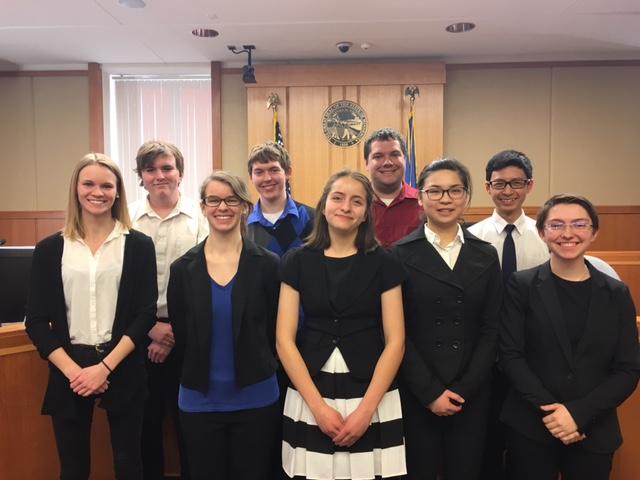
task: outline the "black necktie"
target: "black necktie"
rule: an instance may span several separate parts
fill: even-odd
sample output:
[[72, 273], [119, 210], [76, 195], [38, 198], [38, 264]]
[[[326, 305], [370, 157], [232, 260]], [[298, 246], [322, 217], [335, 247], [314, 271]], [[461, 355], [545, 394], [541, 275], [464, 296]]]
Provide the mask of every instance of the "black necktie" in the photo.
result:
[[502, 259], [502, 270], [503, 280], [505, 284], [509, 277], [516, 269], [516, 256], [514, 240], [513, 241], [512, 233], [515, 228], [514, 224], [507, 224], [505, 228], [506, 235], [503, 246]]

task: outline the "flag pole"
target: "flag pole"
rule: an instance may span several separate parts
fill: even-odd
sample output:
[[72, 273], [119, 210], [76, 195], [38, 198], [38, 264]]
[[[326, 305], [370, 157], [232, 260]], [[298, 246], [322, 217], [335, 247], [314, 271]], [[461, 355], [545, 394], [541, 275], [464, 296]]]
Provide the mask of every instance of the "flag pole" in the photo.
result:
[[407, 152], [405, 176], [405, 182], [415, 188], [417, 183], [415, 136], [415, 98], [420, 94], [418, 86], [413, 85], [406, 87], [404, 94], [409, 98], [410, 106], [410, 112], [408, 120], [407, 143]]

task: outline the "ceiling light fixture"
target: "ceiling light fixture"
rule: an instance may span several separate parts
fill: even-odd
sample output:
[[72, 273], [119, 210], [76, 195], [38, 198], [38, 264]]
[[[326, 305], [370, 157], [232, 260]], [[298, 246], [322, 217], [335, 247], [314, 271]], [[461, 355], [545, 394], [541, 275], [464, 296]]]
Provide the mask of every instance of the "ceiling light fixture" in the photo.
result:
[[238, 50], [235, 46], [231, 46], [226, 47], [235, 54], [248, 53], [248, 60], [247, 64], [243, 66], [243, 72], [242, 79], [244, 83], [253, 84], [257, 83], [254, 72], [254, 68], [252, 65], [252, 50], [256, 49], [255, 45], [243, 45], [242, 50]]
[[123, 7], [130, 8], [142, 8], [146, 7], [146, 4], [144, 0], [118, 0], [118, 4]]
[[192, 30], [192, 35], [203, 38], [210, 38], [217, 37], [220, 33], [215, 30], [207, 28], [197, 28]]
[[459, 22], [447, 26], [445, 29], [447, 32], [454, 33], [464, 33], [472, 30], [477, 26], [473, 23], [469, 22]]

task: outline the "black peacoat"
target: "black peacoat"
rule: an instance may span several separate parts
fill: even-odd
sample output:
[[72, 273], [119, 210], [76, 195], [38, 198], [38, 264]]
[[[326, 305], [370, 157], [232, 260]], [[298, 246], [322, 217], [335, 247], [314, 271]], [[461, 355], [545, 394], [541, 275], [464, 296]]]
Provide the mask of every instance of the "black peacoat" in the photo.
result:
[[502, 304], [502, 282], [498, 257], [494, 247], [463, 229], [464, 241], [453, 271], [444, 261], [437, 251], [426, 239], [423, 225], [398, 242], [392, 249], [409, 273], [409, 279], [403, 287], [403, 296], [406, 326], [406, 351], [400, 373], [403, 384], [425, 407], [432, 402], [447, 388], [468, 400], [484, 386], [488, 385], [491, 369], [496, 359], [499, 315]]

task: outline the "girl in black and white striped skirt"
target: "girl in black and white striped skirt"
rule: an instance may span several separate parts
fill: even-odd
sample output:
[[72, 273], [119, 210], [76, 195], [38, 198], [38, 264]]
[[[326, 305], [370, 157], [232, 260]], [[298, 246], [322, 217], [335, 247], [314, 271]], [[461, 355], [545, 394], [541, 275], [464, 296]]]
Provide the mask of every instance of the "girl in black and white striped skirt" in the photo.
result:
[[[402, 415], [398, 391], [393, 383], [404, 352], [404, 324], [400, 284], [406, 276], [397, 261], [378, 246], [373, 231], [371, 212], [373, 192], [367, 177], [357, 172], [341, 171], [330, 178], [318, 203], [313, 231], [304, 247], [290, 252], [283, 258], [282, 277], [277, 330], [277, 348], [282, 363], [293, 385], [288, 389], [284, 409], [283, 448], [283, 469], [289, 477], [321, 479], [371, 479], [395, 477], [406, 474]], [[301, 304], [306, 315], [298, 332], [298, 313]]]

